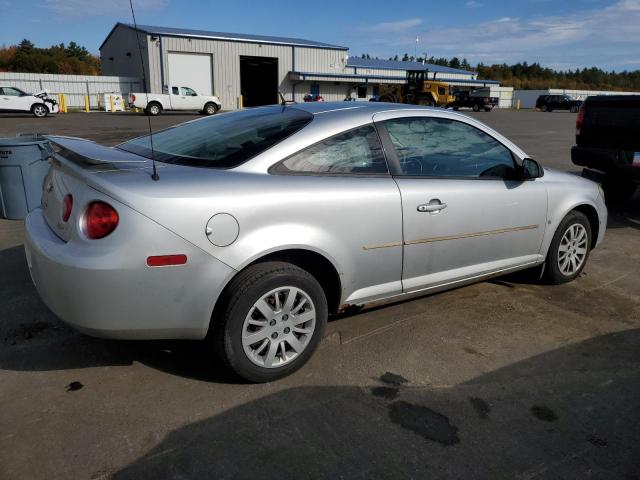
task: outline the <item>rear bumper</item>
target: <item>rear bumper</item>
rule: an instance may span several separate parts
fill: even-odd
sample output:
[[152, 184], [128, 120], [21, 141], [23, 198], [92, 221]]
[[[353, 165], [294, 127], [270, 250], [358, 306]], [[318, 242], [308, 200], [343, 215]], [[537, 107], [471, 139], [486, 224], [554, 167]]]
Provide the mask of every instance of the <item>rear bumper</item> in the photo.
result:
[[571, 152], [572, 162], [576, 165], [592, 168], [603, 171], [610, 175], [620, 176], [627, 180], [636, 182], [640, 182], [640, 152], [634, 155], [634, 152], [589, 147], [573, 146]]
[[[64, 242], [48, 226], [41, 209], [36, 209], [25, 219], [25, 252], [32, 279], [44, 303], [64, 322], [89, 335], [107, 338], [132, 339], [201, 339], [206, 335], [216, 299], [233, 270], [229, 267], [165, 229], [141, 216], [143, 224], [135, 237], [136, 241], [142, 242], [151, 235], [156, 241], [148, 243], [156, 252], [150, 252], [145, 245], [126, 242], [114, 252], [109, 245], [100, 245], [95, 240], [92, 245], [72, 240]], [[146, 257], [151, 254], [182, 253], [188, 256], [187, 265], [152, 268], [146, 265]]]

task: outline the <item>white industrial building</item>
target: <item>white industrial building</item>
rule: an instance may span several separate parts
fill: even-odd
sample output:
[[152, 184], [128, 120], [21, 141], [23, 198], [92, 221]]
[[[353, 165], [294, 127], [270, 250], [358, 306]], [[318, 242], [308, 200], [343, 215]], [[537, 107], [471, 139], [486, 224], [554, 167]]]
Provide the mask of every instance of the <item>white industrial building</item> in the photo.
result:
[[427, 69], [430, 77], [461, 87], [491, 86], [494, 96], [501, 96], [501, 106], [511, 107], [510, 87], [503, 93], [497, 81], [477, 80], [477, 73], [429, 64], [350, 57], [347, 47], [293, 38], [215, 32], [139, 25], [136, 31], [132, 25], [117, 23], [100, 47], [103, 74], [142, 77], [142, 67], [136, 41], [140, 39], [148, 90], [153, 93], [168, 93], [168, 86], [189, 86], [201, 94], [219, 96], [224, 108], [230, 110], [238, 108], [241, 95], [244, 107], [278, 103], [280, 91], [285, 99], [301, 102], [306, 95], [322, 96], [325, 101], [341, 101], [348, 97], [366, 100], [377, 94], [379, 84], [405, 83], [407, 70]]

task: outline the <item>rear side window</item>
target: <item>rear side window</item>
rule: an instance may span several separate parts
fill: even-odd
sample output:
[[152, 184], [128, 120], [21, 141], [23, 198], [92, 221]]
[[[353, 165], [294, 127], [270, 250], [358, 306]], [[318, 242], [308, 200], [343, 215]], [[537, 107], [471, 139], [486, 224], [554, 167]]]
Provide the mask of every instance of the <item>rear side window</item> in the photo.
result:
[[[306, 126], [313, 118], [313, 114], [297, 109], [278, 106], [272, 106], [245, 110], [208, 117], [204, 119], [185, 123], [153, 134], [154, 155], [157, 161], [190, 166], [214, 168], [233, 168], [265, 151]], [[121, 144], [117, 148], [151, 158], [150, 136], [143, 136]]]
[[412, 117], [386, 121], [384, 124], [396, 151], [403, 175], [432, 177], [495, 178], [507, 179], [515, 177], [516, 172], [514, 160], [510, 150], [492, 137], [475, 127], [458, 121], [438, 118], [421, 118]]
[[387, 174], [388, 170], [377, 133], [371, 124], [342, 133], [319, 142], [297, 153], [278, 164], [274, 169], [275, 172], [284, 173], [329, 174]]

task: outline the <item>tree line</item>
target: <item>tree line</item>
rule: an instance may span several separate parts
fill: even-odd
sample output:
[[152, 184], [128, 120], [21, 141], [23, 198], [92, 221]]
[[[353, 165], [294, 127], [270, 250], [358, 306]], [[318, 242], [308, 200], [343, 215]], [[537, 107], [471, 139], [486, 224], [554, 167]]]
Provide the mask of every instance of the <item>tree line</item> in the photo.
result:
[[84, 47], [72, 41], [67, 46], [63, 43], [46, 48], [38, 48], [31, 41], [24, 39], [18, 45], [4, 46], [0, 47], [0, 71], [11, 72], [63, 74], [90, 75], [100, 75], [100, 59], [93, 55]]
[[[596, 67], [568, 70], [556, 70], [542, 66], [536, 62], [532, 63], [524, 62], [509, 65], [505, 63], [488, 65], [480, 63], [473, 68], [466, 58], [424, 57], [419, 56], [416, 58], [406, 53], [402, 56], [396, 55], [387, 59], [398, 61], [413, 61], [432, 64], [470, 71], [478, 72], [478, 79], [498, 80], [505, 86], [511, 86], [517, 89], [544, 89], [553, 88], [624, 91], [640, 91], [640, 70], [615, 72], [616, 71], [606, 71]], [[370, 54], [362, 54], [362, 58], [371, 59]]]

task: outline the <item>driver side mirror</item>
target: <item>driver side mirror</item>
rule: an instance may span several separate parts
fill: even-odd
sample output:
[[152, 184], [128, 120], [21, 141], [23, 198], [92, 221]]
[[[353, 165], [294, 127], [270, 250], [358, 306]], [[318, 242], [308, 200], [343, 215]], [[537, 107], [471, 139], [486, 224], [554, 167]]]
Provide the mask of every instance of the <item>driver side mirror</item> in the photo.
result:
[[523, 159], [521, 168], [522, 174], [522, 178], [525, 180], [539, 178], [543, 176], [544, 172], [542, 168], [538, 162], [530, 158]]

